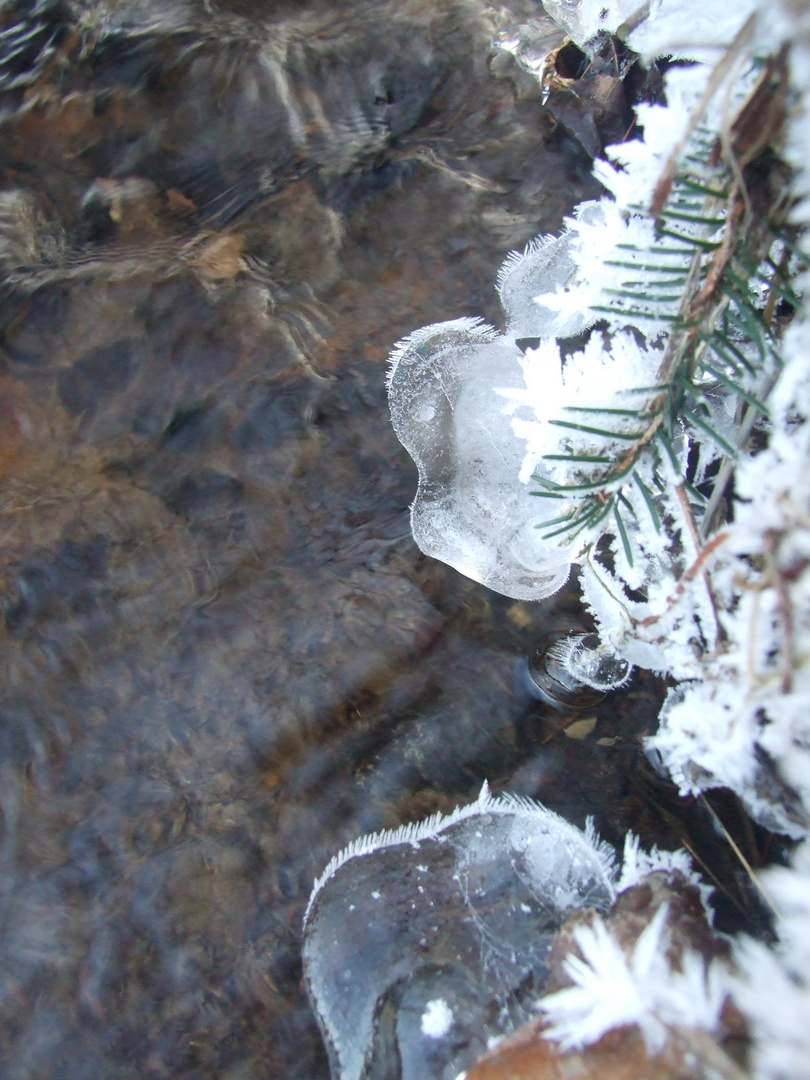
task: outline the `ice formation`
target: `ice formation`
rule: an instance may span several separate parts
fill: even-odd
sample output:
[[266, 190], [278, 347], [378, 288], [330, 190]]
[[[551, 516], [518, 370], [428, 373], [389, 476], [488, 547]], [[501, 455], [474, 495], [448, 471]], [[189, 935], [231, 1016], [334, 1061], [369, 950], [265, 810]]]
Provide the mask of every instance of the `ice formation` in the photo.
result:
[[304, 969], [308, 990], [329, 1051], [333, 1080], [385, 1077], [398, 1059], [402, 1080], [452, 1079], [486, 1050], [488, 1037], [501, 1035], [533, 1015], [530, 988], [540, 989], [546, 976], [545, 958], [551, 938], [573, 910], [587, 905], [604, 911], [614, 899], [614, 854], [589, 831], [583, 832], [538, 804], [507, 797], [493, 798], [485, 785], [478, 800], [446, 817], [437, 816], [418, 825], [362, 838], [333, 859], [315, 885], [305, 919]]
[[545, 0], [543, 7], [575, 41], [584, 46], [601, 31], [615, 32], [622, 23], [640, 7], [638, 0], [601, 0], [597, 3], [582, 2], [582, 0]]
[[[540, 293], [552, 296], [571, 283], [575, 268], [570, 252], [572, 235], [566, 231], [561, 237], [542, 237], [506, 260], [498, 276], [498, 290], [506, 317], [506, 332], [500, 335], [477, 319], [464, 318], [424, 327], [400, 342], [392, 352], [388, 377], [388, 396], [394, 430], [419, 470], [419, 486], [411, 511], [412, 533], [421, 550], [500, 593], [524, 600], [539, 600], [556, 592], [568, 577], [573, 552], [542, 539], [542, 524], [555, 514], [532, 495], [520, 478], [526, 452], [519, 434], [515, 433], [510, 417], [515, 408], [502, 394], [522, 381], [523, 355], [516, 342], [521, 339], [577, 334], [596, 318], [583, 304], [561, 311], [534, 300]], [[552, 367], [548, 372], [549, 385], [557, 384], [561, 373]]]
[[698, 954], [689, 951], [682, 957], [680, 972], [672, 970], [667, 958], [664, 931], [668, 907], [663, 904], [638, 939], [629, 958], [600, 920], [574, 928], [574, 937], [584, 959], [570, 955], [563, 965], [574, 985], [544, 997], [538, 1004], [551, 1025], [544, 1034], [566, 1049], [580, 1048], [595, 1041], [614, 1027], [638, 1025], [651, 1053], [660, 1052], [674, 1027], [716, 1029], [726, 995], [724, 974], [719, 967], [707, 966]]

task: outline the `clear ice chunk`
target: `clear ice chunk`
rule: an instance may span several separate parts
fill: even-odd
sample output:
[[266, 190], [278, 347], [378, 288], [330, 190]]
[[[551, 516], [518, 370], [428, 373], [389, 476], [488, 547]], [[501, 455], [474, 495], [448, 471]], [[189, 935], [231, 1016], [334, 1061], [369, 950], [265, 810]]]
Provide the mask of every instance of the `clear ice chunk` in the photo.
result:
[[617, 689], [626, 684], [632, 673], [632, 667], [627, 661], [617, 656], [607, 647], [603, 645], [595, 632], [587, 634], [571, 634], [555, 642], [550, 649], [550, 656], [559, 668], [568, 672], [573, 684], [578, 683], [598, 691], [608, 691]]
[[332, 1080], [452, 1080], [482, 1054], [491, 1038], [505, 1034], [533, 1016], [533, 1005], [547, 975], [545, 962], [550, 940], [574, 908], [608, 909], [614, 899], [614, 855], [590, 830], [583, 832], [538, 804], [509, 797], [492, 798], [485, 784], [478, 800], [446, 817], [439, 815], [421, 824], [362, 838], [335, 857], [315, 884], [305, 917], [304, 966], [306, 985], [329, 1052]]
[[570, 565], [567, 550], [541, 540], [538, 525], [554, 513], [518, 479], [526, 446], [514, 434], [497, 388], [520, 385], [520, 351], [513, 341], [475, 319], [465, 318], [426, 327], [410, 335], [393, 351], [388, 379], [389, 404], [395, 433], [418, 467], [419, 487], [411, 511], [412, 533], [421, 550], [498, 592], [522, 600], [539, 600], [556, 592], [568, 578]]
[[[558, 236], [538, 237], [521, 252], [511, 253], [499, 271], [497, 287], [507, 324], [503, 335], [473, 317], [424, 326], [397, 344], [392, 352], [388, 376], [389, 407], [396, 434], [418, 466], [419, 486], [411, 512], [412, 533], [421, 550], [498, 592], [520, 600], [540, 600], [556, 592], [567, 579], [574, 550], [542, 539], [542, 524], [555, 518], [555, 507], [531, 494], [531, 488], [519, 479], [526, 448], [524, 440], [515, 435], [506, 398], [498, 392], [524, 384], [519, 340], [573, 337], [585, 330], [597, 318], [584, 302], [580, 309], [564, 304], [557, 309], [542, 302], [576, 286], [576, 266], [571, 251], [577, 237], [569, 230]], [[577, 215], [586, 224], [604, 213], [599, 203], [584, 203]]]

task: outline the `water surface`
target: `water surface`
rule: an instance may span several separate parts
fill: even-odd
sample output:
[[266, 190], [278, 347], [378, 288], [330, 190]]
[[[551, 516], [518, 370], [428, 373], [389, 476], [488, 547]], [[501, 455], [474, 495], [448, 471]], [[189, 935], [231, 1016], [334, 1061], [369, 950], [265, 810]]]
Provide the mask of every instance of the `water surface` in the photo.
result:
[[648, 678], [603, 705], [587, 741], [559, 734], [560, 717], [514, 694], [514, 666], [543, 632], [582, 620], [574, 585], [543, 605], [512, 604], [420, 555], [407, 528], [416, 474], [389, 426], [384, 389], [385, 359], [395, 340], [427, 322], [471, 314], [500, 318], [492, 281], [507, 251], [558, 225], [577, 200], [596, 191], [583, 150], [554, 125], [533, 85], [506, 64], [492, 71], [490, 41], [498, 23], [537, 13], [534, 3], [415, 3], [245, 4], [117, 3], [79, 14], [70, 4], [7, 4], [2, 11], [9, 57], [1, 72], [3, 293], [0, 305], [0, 577], [3, 695], [0, 725], [0, 1063], [7, 1080], [124, 1080], [144, 1077], [321, 1080], [328, 1068], [300, 981], [301, 918], [314, 876], [349, 839], [470, 800], [482, 782], [541, 799], [580, 825], [590, 812], [613, 841], [630, 825], [676, 844], [679, 835], [637, 792], [638, 733], [652, 729], [661, 690]]

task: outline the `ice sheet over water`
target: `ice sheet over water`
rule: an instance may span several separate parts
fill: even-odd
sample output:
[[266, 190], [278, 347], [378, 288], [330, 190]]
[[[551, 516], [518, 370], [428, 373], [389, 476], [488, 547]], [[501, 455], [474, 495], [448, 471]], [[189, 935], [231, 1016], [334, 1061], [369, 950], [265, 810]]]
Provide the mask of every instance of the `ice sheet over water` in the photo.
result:
[[545, 959], [551, 937], [575, 907], [608, 908], [614, 896], [613, 852], [589, 831], [584, 833], [536, 803], [504, 797], [492, 798], [485, 784], [478, 801], [445, 817], [439, 815], [421, 824], [362, 838], [334, 858], [314, 887], [305, 919], [304, 969], [309, 993], [329, 1051], [333, 1080], [380, 1080], [394, 1076], [407, 1080], [452, 1079], [486, 1049], [487, 1042], [529, 1018], [546, 975]]

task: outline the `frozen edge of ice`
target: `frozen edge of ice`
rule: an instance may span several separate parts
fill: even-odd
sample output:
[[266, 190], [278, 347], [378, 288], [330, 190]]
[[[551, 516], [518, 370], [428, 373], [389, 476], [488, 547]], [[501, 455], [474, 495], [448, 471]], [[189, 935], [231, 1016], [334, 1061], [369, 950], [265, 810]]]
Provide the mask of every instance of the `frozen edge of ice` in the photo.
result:
[[573, 837], [592, 849], [609, 884], [613, 888], [618, 871], [615, 850], [598, 836], [591, 816], [587, 819], [585, 829], [581, 830], [564, 818], [535, 801], [507, 793], [493, 797], [486, 779], [476, 801], [456, 808], [447, 816], [439, 812], [420, 822], [406, 824], [394, 830], [384, 830], [362, 836], [352, 841], [329, 861], [320, 876], [315, 880], [302, 923], [306, 927], [314, 901], [324, 886], [348, 860], [370, 854], [379, 849], [408, 843], [415, 847], [423, 840], [434, 838], [450, 827], [465, 819], [485, 813], [553, 819], [570, 831]]
[[[496, 340], [500, 335], [480, 317], [464, 317], [431, 324], [416, 330], [396, 343], [390, 353], [386, 378], [386, 387], [390, 390], [400, 363], [412, 352], [417, 351], [440, 332], [456, 331], [468, 334], [471, 339], [467, 344], [485, 344]], [[457, 345], [458, 341], [454, 341], [450, 344]]]
[[526, 263], [547, 252], [569, 235], [570, 230], [566, 229], [559, 235], [549, 234], [539, 235], [528, 242], [522, 250], [514, 249], [508, 253], [496, 276], [496, 288], [501, 299], [511, 277], [516, 271], [524, 268]]

